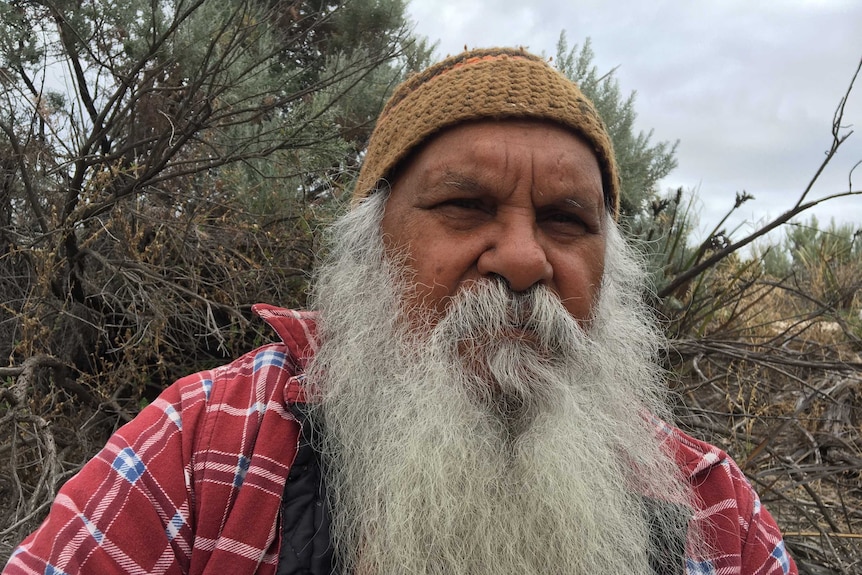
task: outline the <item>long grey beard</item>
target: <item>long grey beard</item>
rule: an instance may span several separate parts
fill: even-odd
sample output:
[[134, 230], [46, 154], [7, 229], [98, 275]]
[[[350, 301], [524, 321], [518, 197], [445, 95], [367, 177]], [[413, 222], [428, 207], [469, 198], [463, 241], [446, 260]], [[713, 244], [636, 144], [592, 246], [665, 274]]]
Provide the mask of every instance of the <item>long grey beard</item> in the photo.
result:
[[647, 514], [643, 494], [687, 506], [690, 495], [673, 462], [660, 448], [645, 414], [664, 415], [663, 387], [652, 357], [660, 341], [637, 294], [637, 271], [615, 229], [611, 229], [602, 297], [587, 334], [549, 290], [539, 287], [525, 294], [512, 294], [501, 281], [480, 281], [466, 286], [453, 299], [437, 325], [416, 325], [417, 310], [404, 310], [402, 295], [411, 277], [408, 265], [387, 259], [378, 232], [384, 198], [379, 194], [335, 224], [328, 259], [319, 270], [312, 303], [320, 313], [321, 346], [309, 369], [308, 381], [318, 394], [310, 416], [323, 431], [319, 441], [333, 514], [332, 535], [337, 561], [345, 573], [374, 574], [650, 573], [650, 555], [661, 553], [649, 531], [656, 521], [671, 526], [671, 537], [684, 537], [687, 517], [669, 511], [666, 517]]

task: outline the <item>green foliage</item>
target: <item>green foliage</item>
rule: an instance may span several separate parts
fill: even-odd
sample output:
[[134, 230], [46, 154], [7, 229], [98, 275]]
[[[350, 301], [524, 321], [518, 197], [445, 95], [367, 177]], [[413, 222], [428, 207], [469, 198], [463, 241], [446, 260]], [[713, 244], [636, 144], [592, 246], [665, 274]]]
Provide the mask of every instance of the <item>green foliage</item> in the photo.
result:
[[302, 306], [318, 211], [309, 202], [348, 187], [366, 138], [388, 90], [412, 67], [424, 65], [430, 54], [426, 41], [408, 34], [402, 0], [176, 0], [148, 3], [125, 0], [45, 3], [37, 0], [16, 0], [0, 5], [0, 229], [0, 354], [17, 363], [36, 353], [59, 358], [70, 369], [58, 385], [83, 385], [91, 392], [78, 398], [97, 410], [111, 397], [115, 411], [133, 413], [145, 399], [176, 377], [242, 353], [262, 339], [260, 323], [251, 321], [250, 305], [258, 301]]
[[[663, 293], [673, 280], [697, 264], [710, 254], [724, 247], [730, 241], [724, 230], [714, 230], [707, 240], [698, 246], [691, 245], [692, 232], [697, 225], [696, 194], [691, 190], [687, 192], [681, 188], [663, 195], [655, 195], [643, 212], [630, 218], [627, 224], [627, 234], [644, 255], [655, 293]], [[740, 290], [748, 287], [757, 269], [733, 256], [721, 265], [709, 269], [653, 301], [659, 313], [665, 318], [667, 331], [672, 338], [687, 335], [702, 336], [708, 332], [725, 331], [731, 324], [736, 315], [726, 313], [726, 309], [740, 294]]]
[[838, 225], [833, 222], [826, 228], [822, 230], [816, 217], [812, 215], [806, 222], [791, 222], [781, 243], [757, 250], [755, 254], [761, 258], [763, 270], [768, 275], [779, 280], [789, 282], [796, 288], [829, 309], [830, 313], [852, 315], [847, 313], [854, 305], [862, 288], [862, 230], [850, 224]]
[[689, 246], [690, 236], [696, 224], [696, 215], [694, 209], [694, 193], [687, 194], [680, 188], [675, 191], [653, 197], [646, 210], [632, 216], [626, 223], [626, 229], [630, 238], [634, 240], [644, 253], [648, 263], [648, 268], [653, 276], [653, 286], [660, 287], [664, 285], [691, 261], [694, 249]]
[[405, 17], [406, 3], [402, 0], [356, 0], [345, 4], [344, 8], [336, 13], [333, 20], [333, 28], [337, 31], [332, 34], [330, 53], [349, 53], [358, 47], [368, 45], [369, 42], [382, 41], [394, 30], [403, 30], [407, 25]]
[[786, 251], [779, 245], [770, 245], [763, 249], [755, 249], [756, 257], [760, 258], [765, 273], [770, 276], [776, 278], [787, 278], [791, 273], [793, 268], [791, 259]]
[[675, 155], [678, 142], [667, 142], [651, 143], [653, 132], [636, 131], [634, 124], [637, 117], [635, 110], [636, 92], [631, 92], [626, 98], [622, 94], [615, 75], [616, 69], [600, 74], [593, 62], [595, 56], [588, 37], [580, 49], [575, 45], [570, 50], [564, 30], [558, 40], [555, 62], [558, 70], [577, 83], [585, 94], [593, 101], [606, 124], [612, 140], [621, 175], [621, 212], [625, 218], [636, 216], [646, 210], [649, 199], [657, 192], [657, 183], [677, 166]]
[[[270, 329], [252, 317], [251, 304], [262, 301], [293, 307], [303, 306], [318, 222], [331, 216], [341, 203], [323, 201], [350, 188], [366, 140], [388, 91], [408, 72], [427, 63], [431, 49], [407, 31], [403, 0], [173, 0], [145, 3], [129, 0], [11, 0], [0, 5], [0, 354], [16, 367], [34, 358], [48, 358], [38, 375], [46, 384], [28, 386], [27, 396], [3, 422], [1, 449], [15, 458], [0, 471], [0, 485], [15, 486], [0, 506], [0, 515], [11, 521], [4, 537], [18, 537], [35, 525], [54, 489], [28, 470], [55, 466], [64, 477], [104, 442], [105, 434], [146, 405], [167, 384], [184, 374], [218, 365], [274, 337]], [[70, 437], [62, 458], [9, 447], [14, 438], [33, 435], [33, 421], [45, 422], [28, 445]]]
[[862, 256], [862, 228], [854, 228], [852, 224], [836, 225], [834, 221], [825, 229], [821, 229], [816, 216], [812, 215], [807, 223], [792, 223], [785, 237], [784, 245], [794, 265], [809, 265], [816, 260], [826, 260], [839, 264], [844, 264]]

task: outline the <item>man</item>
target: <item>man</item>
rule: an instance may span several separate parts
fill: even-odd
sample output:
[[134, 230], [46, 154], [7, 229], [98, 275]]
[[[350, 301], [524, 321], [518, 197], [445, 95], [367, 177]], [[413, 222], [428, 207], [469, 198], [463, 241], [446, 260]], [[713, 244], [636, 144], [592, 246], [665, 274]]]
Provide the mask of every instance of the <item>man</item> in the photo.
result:
[[514, 49], [470, 51], [436, 65], [399, 86], [378, 120], [355, 191], [354, 208], [335, 225], [311, 295], [313, 313], [258, 306], [255, 310], [281, 335], [282, 343], [265, 346], [229, 365], [181, 379], [111, 439], [103, 451], [61, 490], [46, 522], [18, 548], [3, 573], [461, 573], [474, 575], [513, 573], [762, 574], [797, 573], [776, 525], [734, 463], [722, 452], [667, 425], [663, 381], [654, 359], [663, 342], [640, 296], [644, 273], [615, 226], [620, 196], [611, 142], [593, 107], [576, 87], [537, 57]]

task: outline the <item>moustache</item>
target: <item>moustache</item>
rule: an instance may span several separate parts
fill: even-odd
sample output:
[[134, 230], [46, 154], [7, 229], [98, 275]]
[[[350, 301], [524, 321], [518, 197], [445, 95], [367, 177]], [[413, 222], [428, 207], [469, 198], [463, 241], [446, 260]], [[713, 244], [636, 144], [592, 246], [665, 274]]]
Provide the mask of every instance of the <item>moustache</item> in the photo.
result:
[[589, 344], [588, 335], [578, 322], [569, 314], [556, 294], [545, 286], [537, 285], [525, 292], [513, 292], [503, 279], [489, 279], [474, 282], [460, 290], [451, 300], [444, 316], [434, 329], [435, 336], [451, 343], [490, 346], [513, 342], [531, 346], [543, 356], [553, 357], [571, 352]]

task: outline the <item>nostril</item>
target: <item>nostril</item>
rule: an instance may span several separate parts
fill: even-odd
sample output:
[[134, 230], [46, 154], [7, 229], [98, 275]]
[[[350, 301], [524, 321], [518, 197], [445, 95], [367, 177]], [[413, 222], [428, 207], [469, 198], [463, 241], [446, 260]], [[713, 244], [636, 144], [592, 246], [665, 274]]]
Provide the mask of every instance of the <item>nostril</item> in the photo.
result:
[[506, 290], [512, 291], [511, 284], [507, 278], [497, 273], [491, 273], [490, 276], [490, 280], [495, 283], [498, 283], [505, 287]]
[[523, 292], [535, 285], [549, 282], [552, 278], [553, 270], [541, 241], [536, 235], [536, 231], [523, 225], [520, 230], [509, 226], [486, 247], [477, 262], [478, 271], [484, 277], [499, 276], [512, 292]]

